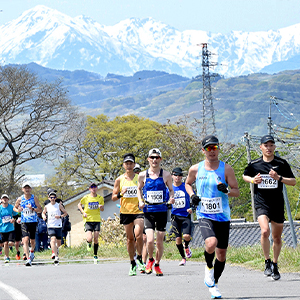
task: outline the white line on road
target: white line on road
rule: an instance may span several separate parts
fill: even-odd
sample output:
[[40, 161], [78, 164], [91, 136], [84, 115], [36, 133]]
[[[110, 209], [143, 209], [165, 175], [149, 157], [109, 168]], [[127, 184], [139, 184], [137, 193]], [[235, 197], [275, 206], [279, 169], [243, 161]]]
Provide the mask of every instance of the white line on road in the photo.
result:
[[8, 285], [7, 285], [0, 281], [0, 289], [4, 290], [7, 294], [8, 294], [15, 300], [31, 300], [28, 297], [16, 289]]

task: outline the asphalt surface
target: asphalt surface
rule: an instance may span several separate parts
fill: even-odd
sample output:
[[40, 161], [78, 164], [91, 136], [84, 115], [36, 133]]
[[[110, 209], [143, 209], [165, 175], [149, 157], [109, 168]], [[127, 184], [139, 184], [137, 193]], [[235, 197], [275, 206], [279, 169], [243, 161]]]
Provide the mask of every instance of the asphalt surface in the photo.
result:
[[[165, 276], [159, 277], [154, 274], [147, 275], [138, 273], [135, 277], [128, 276], [129, 262], [125, 261], [110, 261], [104, 260], [95, 265], [90, 261], [76, 261], [80, 263], [61, 262], [58, 266], [54, 266], [50, 261], [44, 261], [36, 259], [32, 267], [26, 267], [21, 263], [12, 262], [8, 264], [0, 263], [0, 300], [7, 300], [15, 299], [20, 300], [44, 300], [63, 299], [67, 300], [86, 299], [122, 300], [137, 299], [195, 299], [199, 300], [211, 298], [208, 288], [203, 284], [205, 263], [187, 262], [186, 266], [178, 267], [178, 261], [162, 261], [160, 266]], [[219, 282], [219, 288], [222, 294], [222, 299], [257, 299], [268, 300], [279, 299], [300, 300], [300, 273], [283, 273], [280, 281], [274, 281], [269, 277], [264, 277], [262, 272], [250, 270], [244, 268], [227, 265]]]

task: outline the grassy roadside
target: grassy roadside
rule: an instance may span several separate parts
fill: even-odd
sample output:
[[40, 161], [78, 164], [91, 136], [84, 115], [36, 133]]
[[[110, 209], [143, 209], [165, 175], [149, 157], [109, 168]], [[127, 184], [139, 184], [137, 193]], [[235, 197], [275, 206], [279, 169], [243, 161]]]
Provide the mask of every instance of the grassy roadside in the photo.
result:
[[[227, 263], [230, 264], [244, 267], [249, 269], [253, 269], [263, 271], [264, 267], [264, 259], [260, 245], [254, 245], [256, 246], [240, 247], [229, 247], [227, 253]], [[287, 247], [283, 247], [279, 258], [279, 267], [281, 273], [294, 272], [300, 272], [300, 245], [296, 249]], [[114, 243], [99, 244], [98, 257], [101, 258], [110, 258], [114, 259], [127, 260], [128, 258], [126, 247], [123, 243], [114, 244]], [[92, 258], [93, 253], [86, 250], [86, 244], [84, 243], [77, 247], [65, 248], [60, 248], [60, 259], [79, 259]], [[174, 241], [165, 243], [165, 247], [163, 259], [172, 260], [180, 260], [180, 256]], [[204, 248], [192, 248], [193, 256], [188, 260], [195, 261], [204, 262]], [[49, 259], [52, 251], [48, 250], [47, 251], [35, 253], [37, 258], [45, 259]]]

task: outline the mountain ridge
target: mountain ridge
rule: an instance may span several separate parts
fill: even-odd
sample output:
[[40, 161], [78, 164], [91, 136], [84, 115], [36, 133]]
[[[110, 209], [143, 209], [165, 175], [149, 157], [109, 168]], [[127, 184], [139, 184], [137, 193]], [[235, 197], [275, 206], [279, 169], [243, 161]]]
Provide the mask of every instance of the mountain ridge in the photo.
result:
[[197, 67], [200, 67], [201, 43], [208, 43], [209, 50], [214, 54], [210, 59], [219, 62], [214, 71], [226, 77], [245, 75], [271, 69], [277, 71], [287, 68], [300, 69], [300, 64], [297, 60], [293, 66], [290, 62], [294, 57], [300, 55], [300, 23], [277, 30], [253, 32], [232, 31], [228, 34], [213, 33], [199, 30], [186, 30], [181, 32], [175, 28], [149, 17], [144, 19], [130, 18], [111, 26], [102, 25], [87, 16], [82, 15], [72, 18], [67, 15], [43, 5], [39, 5], [26, 11], [18, 18], [0, 26], [1, 35], [0, 46], [1, 64], [24, 64], [32, 61], [49, 68], [70, 70], [83, 69], [100, 74], [104, 76], [108, 73], [130, 75], [141, 70], [155, 70], [178, 74], [190, 78], [198, 75]]

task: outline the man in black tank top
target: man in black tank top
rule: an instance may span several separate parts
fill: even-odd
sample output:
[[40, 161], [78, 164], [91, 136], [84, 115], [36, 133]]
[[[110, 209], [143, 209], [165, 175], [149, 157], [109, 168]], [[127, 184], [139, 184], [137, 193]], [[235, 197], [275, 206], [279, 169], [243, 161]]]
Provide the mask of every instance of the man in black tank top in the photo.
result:
[[[283, 184], [294, 186], [296, 182], [295, 178], [287, 161], [274, 155], [275, 149], [276, 147], [274, 138], [270, 135], [266, 135], [261, 138], [261, 143], [260, 148], [263, 156], [249, 163], [244, 172], [243, 178], [246, 182], [254, 184], [254, 204], [261, 230], [261, 242], [262, 248], [265, 258], [265, 267], [264, 276], [272, 276], [273, 281], [280, 279], [277, 263], [281, 248], [282, 244], [281, 235], [283, 230], [284, 216], [284, 211]], [[271, 263], [270, 254], [270, 247], [269, 234], [270, 236], [269, 222], [271, 223], [273, 243], [273, 260]]]

